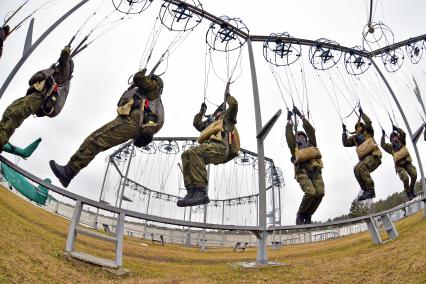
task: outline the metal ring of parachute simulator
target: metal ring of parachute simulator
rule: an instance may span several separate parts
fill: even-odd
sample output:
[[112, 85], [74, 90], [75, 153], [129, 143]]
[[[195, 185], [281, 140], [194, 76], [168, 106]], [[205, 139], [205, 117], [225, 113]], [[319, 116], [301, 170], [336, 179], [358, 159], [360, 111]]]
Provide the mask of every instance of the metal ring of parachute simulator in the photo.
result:
[[178, 143], [175, 141], [170, 140], [166, 141], [161, 141], [157, 148], [160, 152], [166, 154], [176, 154], [180, 152], [180, 149]]
[[[352, 75], [359, 75], [365, 73], [371, 65], [371, 61], [367, 58], [360, 55], [358, 55], [353, 52], [347, 52], [344, 54], [344, 58], [345, 68], [348, 73]], [[366, 50], [359, 46], [354, 46], [353, 50], [364, 51]]]
[[198, 143], [194, 140], [188, 140], [184, 142], [181, 147], [183, 152], [184, 151], [185, 151], [198, 145]]
[[153, 0], [112, 0], [113, 5], [116, 10], [122, 13], [129, 14], [139, 14], [146, 10], [151, 4]]
[[419, 63], [422, 57], [424, 48], [424, 44], [418, 41], [418, 42], [409, 43], [405, 48], [406, 48], [406, 52], [409, 59], [413, 64], [415, 64]]
[[301, 45], [288, 42], [284, 42], [281, 38], [293, 38], [286, 32], [284, 32], [279, 34], [275, 33], [270, 34], [270, 35], [263, 45], [263, 55], [266, 60], [270, 63], [276, 66], [286, 66], [290, 65], [298, 60], [301, 56]]
[[[197, 13], [197, 14], [190, 10], [186, 3], [182, 3], [176, 4], [169, 2], [166, 3], [164, 2], [161, 7], [159, 14], [160, 22], [171, 31], [184, 31], [192, 30], [202, 22], [203, 17]], [[202, 10], [202, 4], [197, 0], [188, 1], [191, 5], [201, 10]]]
[[157, 151], [157, 147], [154, 141], [151, 142], [151, 143], [146, 146], [139, 148], [138, 148], [140, 152], [144, 154], [148, 154], [151, 155], [156, 153]]
[[255, 157], [252, 156], [247, 153], [241, 152], [240, 152], [238, 156], [235, 158], [234, 159], [234, 163], [238, 165], [244, 166], [255, 165], [253, 164], [257, 162], [256, 161]]
[[317, 40], [315, 45], [310, 47], [309, 52], [309, 60], [311, 64], [315, 69], [322, 70], [326, 70], [336, 65], [339, 61], [342, 56], [342, 52], [326, 47], [324, 47], [323, 43], [338, 45], [338, 43], [334, 41], [323, 38]]
[[237, 18], [231, 18], [227, 16], [221, 16], [220, 19], [225, 22], [220, 24], [212, 22], [206, 34], [206, 43], [214, 50], [226, 52], [235, 50], [243, 46], [248, 39], [244, 38], [237, 34], [237, 30], [242, 32], [249, 33], [247, 26], [243, 23], [241, 19]]
[[362, 33], [363, 37], [363, 44], [367, 44], [368, 46], [371, 44], [376, 44], [380, 46], [378, 47], [383, 47], [388, 46], [394, 43], [394, 35], [392, 31], [388, 26], [383, 23], [379, 22], [380, 23], [372, 22], [367, 24], [364, 28]]
[[395, 72], [400, 69], [404, 61], [404, 55], [403, 51], [399, 48], [398, 49], [392, 50], [384, 53], [383, 57], [382, 55], [382, 60], [386, 70], [389, 72]]

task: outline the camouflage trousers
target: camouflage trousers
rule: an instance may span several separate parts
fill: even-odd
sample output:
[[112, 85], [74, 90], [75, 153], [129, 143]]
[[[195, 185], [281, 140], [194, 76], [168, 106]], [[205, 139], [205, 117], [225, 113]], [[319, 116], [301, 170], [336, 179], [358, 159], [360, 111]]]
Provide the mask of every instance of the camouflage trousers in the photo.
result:
[[357, 163], [354, 168], [354, 173], [357, 180], [362, 190], [369, 190], [374, 189], [375, 185], [373, 180], [371, 176], [371, 173], [378, 168], [381, 164], [381, 156], [371, 155], [369, 155]]
[[43, 96], [39, 93], [33, 93], [26, 96], [15, 100], [12, 104], [8, 106], [3, 114], [2, 119], [0, 122], [0, 149], [7, 143], [15, 131], [30, 115], [34, 114], [39, 111], [43, 102]]
[[324, 188], [324, 184], [322, 176], [321, 168], [317, 168], [312, 171], [308, 171], [305, 169], [296, 169], [296, 179], [300, 186], [304, 194], [303, 198], [299, 207], [298, 214], [313, 215], [316, 211], [320, 204], [325, 194]]
[[410, 162], [407, 162], [403, 165], [398, 165], [396, 166], [396, 170], [399, 176], [399, 177], [403, 183], [405, 192], [408, 193], [413, 191], [414, 189], [417, 178], [417, 171], [415, 166]]
[[227, 146], [225, 143], [213, 141], [207, 141], [195, 147], [190, 148], [182, 153], [181, 157], [182, 161], [183, 172], [185, 188], [200, 187], [206, 187], [208, 183], [207, 171], [206, 170], [206, 165], [211, 164], [220, 164], [226, 159], [227, 155]]
[[96, 156], [99, 153], [126, 142], [131, 139], [137, 138], [139, 131], [139, 114], [138, 110], [133, 110], [129, 116], [119, 116], [117, 117], [94, 132], [87, 137], [73, 156], [72, 156], [67, 164], [75, 175], [82, 169], [86, 167]]

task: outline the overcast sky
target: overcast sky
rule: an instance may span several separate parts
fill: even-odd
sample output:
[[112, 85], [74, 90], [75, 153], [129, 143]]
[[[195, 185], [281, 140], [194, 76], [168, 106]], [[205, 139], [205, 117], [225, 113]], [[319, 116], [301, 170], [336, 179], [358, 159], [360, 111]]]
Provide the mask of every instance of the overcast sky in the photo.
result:
[[[21, 166], [41, 177], [52, 177], [48, 163], [51, 158], [63, 165], [90, 133], [115, 117], [117, 100], [127, 87], [127, 78], [137, 70], [150, 32], [162, 2], [157, 0], [144, 12], [121, 25], [95, 42], [75, 59], [75, 69], [68, 101], [62, 113], [55, 119], [30, 117], [15, 133], [11, 140], [13, 144], [23, 146], [39, 136], [43, 138], [42, 144], [29, 160], [20, 162]], [[389, 103], [389, 94], [373, 69], [356, 79], [346, 75], [342, 59], [331, 71], [315, 71], [309, 63], [307, 46], [302, 48], [302, 57], [311, 111], [317, 132], [317, 138], [324, 162], [325, 197], [313, 220], [325, 220], [348, 212], [351, 202], [360, 189], [353, 175], [353, 167], [357, 161], [355, 148], [345, 149], [341, 143], [341, 123], [327, 93], [335, 88], [342, 114], [346, 116], [353, 107], [345, 101], [343, 93], [350, 99], [358, 95], [366, 113], [370, 115], [376, 130], [376, 142], [380, 140], [380, 123], [390, 132], [390, 124], [384, 105]], [[203, 1], [204, 10], [218, 16], [240, 17], [252, 34], [264, 35], [286, 32], [295, 37], [310, 39], [329, 38], [345, 46], [362, 45], [361, 32], [367, 21], [367, 1], [332, 0], [326, 1], [233, 1]], [[210, 23], [204, 20], [170, 57], [164, 79], [165, 84], [163, 97], [166, 113], [165, 125], [157, 136], [198, 136], [192, 125], [192, 120], [203, 99], [204, 82], [205, 34]], [[0, 102], [0, 113], [14, 100], [25, 94], [29, 77], [38, 70], [46, 68], [56, 61], [60, 51], [96, 7], [100, 7], [98, 20], [113, 9], [111, 1], [96, 1], [92, 0], [60, 25], [37, 49], [26, 62], [12, 82]], [[421, 0], [397, 1], [378, 1], [373, 20], [385, 22], [394, 32], [396, 42], [424, 33], [426, 2]], [[286, 184], [284, 191], [283, 214], [284, 223], [292, 224], [303, 194], [295, 180], [289, 152], [284, 139], [285, 115], [282, 116], [265, 141], [265, 155], [274, 159], [276, 165], [282, 168]], [[420, 108], [412, 92], [412, 74], [416, 77], [425, 98], [426, 86], [426, 59], [414, 66], [406, 57], [402, 69], [393, 75], [385, 71], [380, 58], [376, 59], [398, 96], [413, 130], [422, 125], [418, 112]], [[245, 45], [242, 55], [242, 75], [231, 87], [231, 93], [239, 100], [238, 126], [243, 147], [256, 152], [253, 102], [247, 50]], [[262, 43], [254, 43], [254, 48], [262, 110], [263, 124], [280, 108], [286, 110], [268, 65], [262, 55]], [[69, 190], [93, 199], [98, 199], [105, 167], [105, 158], [110, 151], [101, 154], [72, 181]], [[402, 184], [395, 173], [391, 156], [384, 154], [383, 163], [374, 173], [377, 199], [402, 190]], [[27, 27], [27, 22], [6, 41], [0, 65], [0, 85], [21, 56]], [[34, 40], [62, 14], [79, 1], [61, 1], [47, 9], [41, 10], [35, 14]], [[211, 73], [207, 90], [208, 98], [218, 105], [222, 99], [225, 84]], [[158, 59], [175, 34], [163, 29], [152, 61]], [[300, 63], [296, 62], [287, 71], [294, 75], [293, 93], [301, 92], [303, 85], [300, 79]], [[46, 1], [31, 0], [12, 22], [13, 24]], [[16, 9], [17, 1], [0, 1], [0, 16], [4, 17], [7, 12]], [[213, 58], [218, 61], [218, 74], [225, 77], [221, 55], [214, 53]], [[351, 131], [357, 119], [353, 116], [345, 120]], [[425, 156], [426, 146], [423, 140], [418, 145], [421, 156]], [[92, 21], [82, 30], [85, 35], [97, 21]], [[166, 193], [178, 194], [177, 188], [165, 188]], [[398, 125], [406, 129], [400, 116], [396, 113]], [[285, 76], [285, 69], [279, 68], [280, 75]], [[222, 198], [235, 195], [223, 190], [227, 193]], [[414, 151], [410, 143], [409, 148], [414, 158]], [[214, 105], [209, 105], [209, 112], [214, 110]], [[327, 91], [321, 82], [320, 78], [325, 82]], [[291, 97], [285, 93], [287, 102]], [[111, 17], [121, 17], [118, 13]], [[60, 183], [53, 178], [55, 185]]]

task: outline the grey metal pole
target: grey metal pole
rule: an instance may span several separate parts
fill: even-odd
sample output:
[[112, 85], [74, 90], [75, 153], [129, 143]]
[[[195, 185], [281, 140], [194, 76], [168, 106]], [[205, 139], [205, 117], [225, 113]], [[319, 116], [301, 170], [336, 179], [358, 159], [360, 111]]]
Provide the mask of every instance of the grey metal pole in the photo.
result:
[[[374, 58], [370, 58], [371, 61], [377, 71], [384, 82], [390, 93], [394, 101], [397, 106], [400, 113], [404, 121], [404, 123], [407, 129], [410, 138], [410, 140], [413, 135], [411, 128], [403, 110], [393, 90], [384, 75], [381, 71], [380, 69], [373, 59]], [[415, 153], [418, 163], [421, 176], [421, 180], [422, 188], [425, 189], [426, 187], [426, 181], [424, 175], [423, 167], [422, 163], [416, 143], [412, 143], [414, 148]], [[425, 213], [426, 215], [426, 211], [425, 209]]]
[[[257, 141], [258, 163], [258, 171], [259, 193], [259, 226], [262, 231], [260, 232], [260, 236], [258, 239], [258, 247], [256, 261], [257, 264], [267, 264], [268, 260], [266, 250], [266, 239], [267, 235], [266, 228], [266, 181], [264, 150], [264, 146], [261, 137], [257, 137]], [[252, 45], [250, 37], [247, 40], [250, 64], [251, 74], [252, 80], [253, 98], [255, 114], [256, 130], [256, 135], [260, 133], [262, 129], [262, 125], [260, 103], [259, 93], [257, 79], [255, 64]]]
[[34, 24], [34, 18], [32, 18], [30, 22], [29, 27], [28, 29], [26, 38], [23, 51], [23, 57], [27, 51], [31, 48], [32, 43], [32, 39]]
[[[151, 191], [149, 191], [149, 193], [147, 203], [145, 214], [148, 214], [150, 202], [151, 196]], [[146, 232], [147, 222], [145, 219], [144, 228], [144, 233], [146, 236]], [[184, 218], [185, 220], [185, 217]]]
[[222, 225], [224, 225], [224, 217], [225, 205], [225, 201], [221, 201], [223, 202], [222, 207]]
[[127, 168], [125, 174], [124, 180], [122, 186], [120, 198], [119, 205], [118, 207], [121, 208], [123, 199], [124, 192], [126, 184], [128, 177], [128, 175], [132, 159], [135, 147], [136, 146], [132, 145], [132, 149], [130, 153], [130, 156], [128, 162]]
[[[126, 183], [130, 165], [132, 159], [134, 148], [133, 144], [130, 156], [128, 160], [127, 169], [126, 167], [125, 177], [121, 176], [120, 183], [118, 188], [117, 195], [115, 203], [115, 207], [117, 207], [121, 208], [123, 195]], [[115, 221], [115, 215], [114, 213], [113, 225], [114, 227]]]
[[[103, 193], [104, 191], [106, 180], [106, 179], [110, 164], [110, 159], [108, 159], [108, 163], [106, 169], [105, 174], [104, 176], [102, 185], [99, 200], [99, 202], [101, 202]], [[95, 220], [94, 224], [95, 228], [97, 228], [97, 224], [99, 213], [99, 208], [97, 208], [97, 211]]]
[[278, 187], [278, 195], [279, 209], [278, 207], [279, 211], [279, 224], [281, 227], [282, 223], [282, 218], [281, 214], [282, 216], [281, 205], [281, 187]]
[[258, 214], [259, 210], [259, 206], [258, 208], [259, 204], [259, 198], [260, 197], [256, 196], [256, 202], [255, 200], [256, 204], [256, 226], [259, 226], [259, 212]]
[[[191, 246], [191, 230], [189, 226], [187, 229], [186, 244], [186, 246], [189, 247]], [[189, 221], [191, 221], [192, 217], [192, 207], [189, 207]]]
[[2, 86], [0, 90], [0, 100], [12, 80], [24, 63], [32, 53], [48, 35], [68, 17], [72, 14], [82, 6], [90, 0], [83, 0], [80, 2], [72, 8], [61, 17], [44, 32], [37, 40], [25, 53], [15, 66], [14, 68], [6, 79]]
[[[203, 229], [202, 234], [202, 240], [201, 251], [205, 251], [205, 243], [206, 231], [207, 230]], [[210, 163], [207, 167], [207, 184], [206, 189], [207, 195], [209, 190], [209, 186], [210, 168]], [[204, 204], [204, 210], [203, 214], [204, 214], [203, 218], [203, 222], [206, 223], [207, 219], [207, 208], [208, 208], [207, 204]]]

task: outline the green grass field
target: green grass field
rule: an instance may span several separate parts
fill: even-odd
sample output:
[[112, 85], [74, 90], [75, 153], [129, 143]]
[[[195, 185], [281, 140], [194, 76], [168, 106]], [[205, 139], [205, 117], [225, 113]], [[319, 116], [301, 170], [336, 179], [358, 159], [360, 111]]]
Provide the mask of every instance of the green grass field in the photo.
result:
[[[368, 233], [363, 233], [352, 236], [319, 243], [288, 246], [276, 251], [268, 250], [269, 260], [288, 264], [280, 267], [268, 267], [248, 270], [234, 268], [227, 264], [233, 262], [255, 260], [256, 249], [233, 253], [231, 248], [210, 249], [202, 254], [199, 249], [167, 244], [163, 247], [146, 242], [147, 246], [141, 245], [143, 241], [126, 237], [124, 244], [124, 268], [130, 269], [130, 273], [122, 277], [116, 276], [101, 268], [68, 258], [63, 254], [67, 235], [68, 221], [32, 205], [16, 196], [5, 188], [0, 188], [0, 283], [108, 283], [112, 282], [129, 283], [356, 283], [426, 283], [426, 223], [420, 213], [396, 223], [400, 235], [398, 239], [378, 246], [373, 244]], [[114, 253], [112, 244], [80, 236], [77, 241], [77, 250], [112, 258]]]

